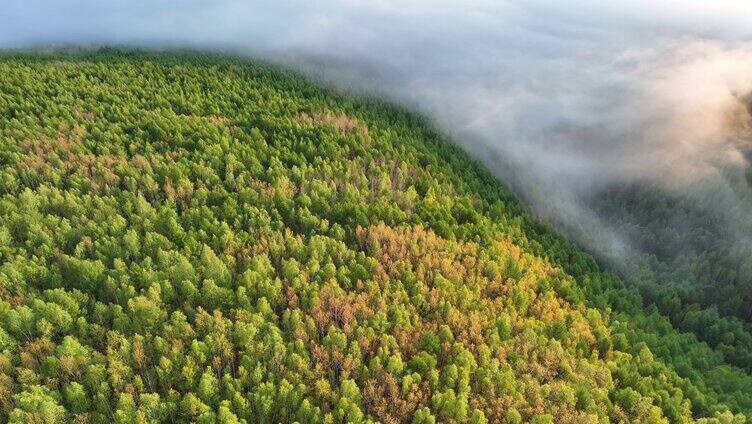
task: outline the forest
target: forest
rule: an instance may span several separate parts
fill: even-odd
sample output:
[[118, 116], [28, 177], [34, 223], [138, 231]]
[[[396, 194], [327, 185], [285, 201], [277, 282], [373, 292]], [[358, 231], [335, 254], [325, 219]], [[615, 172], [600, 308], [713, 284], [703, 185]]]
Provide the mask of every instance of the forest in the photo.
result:
[[[722, 351], [728, 361], [748, 370], [752, 369], [752, 259], [750, 255], [752, 235], [752, 220], [747, 210], [740, 210], [740, 206], [752, 203], [752, 190], [745, 174], [749, 172], [749, 164], [726, 166], [719, 175], [703, 180], [688, 192], [671, 192], [655, 184], [644, 182], [616, 185], [592, 195], [588, 200], [598, 212], [621, 233], [626, 234], [640, 253], [614, 265], [629, 284], [638, 288], [648, 303], [657, 306], [679, 329], [694, 333], [702, 340]], [[729, 205], [728, 199], [733, 196], [740, 200]]]
[[[0, 58], [0, 423], [153, 423], [164, 422], [239, 423], [745, 423], [752, 414], [752, 345], [747, 302], [728, 304], [677, 284], [662, 284], [666, 275], [619, 274], [540, 220], [483, 166], [469, 157], [417, 113], [381, 100], [340, 93], [285, 69], [258, 61], [194, 52], [161, 53], [105, 48], [92, 52], [4, 53]], [[695, 286], [717, 278], [737, 286], [717, 293], [726, 296], [748, 283], [749, 274], [700, 278]], [[619, 199], [650, 194], [619, 187]], [[732, 246], [717, 253], [734, 262], [739, 250]], [[655, 249], [657, 261], [681, 260]], [[601, 207], [619, 209], [617, 199]], [[670, 250], [671, 237], [658, 238]]]

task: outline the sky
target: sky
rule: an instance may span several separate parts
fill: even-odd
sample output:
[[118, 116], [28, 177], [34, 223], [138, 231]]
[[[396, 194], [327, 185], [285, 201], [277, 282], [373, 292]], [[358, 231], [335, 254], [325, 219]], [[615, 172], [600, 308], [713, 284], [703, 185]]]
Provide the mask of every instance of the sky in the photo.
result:
[[[0, 10], [0, 48], [46, 48], [62, 46], [124, 45], [153, 48], [186, 47], [226, 51], [271, 60], [317, 76], [341, 88], [383, 96], [416, 108], [519, 193], [538, 214], [567, 228], [589, 228], [575, 235], [584, 243], [619, 254], [631, 248], [628, 240], [581, 200], [610, 184], [645, 181], [684, 193], [696, 186], [697, 179], [713, 178], [726, 164], [743, 164], [750, 149], [750, 119], [741, 101], [752, 89], [752, 2], [745, 0], [516, 1], [376, 0], [291, 1], [191, 0], [5, 0]], [[731, 194], [721, 203], [743, 210], [742, 200]]]

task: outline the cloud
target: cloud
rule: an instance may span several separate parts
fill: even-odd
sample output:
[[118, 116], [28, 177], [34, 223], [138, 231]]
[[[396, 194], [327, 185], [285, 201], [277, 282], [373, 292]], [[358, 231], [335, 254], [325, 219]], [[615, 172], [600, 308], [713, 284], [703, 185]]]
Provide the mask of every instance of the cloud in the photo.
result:
[[[429, 0], [243, 1], [155, 0], [73, 0], [69, 1], [7, 0], [0, 12], [0, 47], [13, 48], [66, 45], [129, 44], [148, 47], [182, 46], [218, 49], [265, 57], [319, 76], [339, 86], [384, 95], [420, 109], [463, 146], [522, 194], [537, 212], [568, 230], [588, 228], [573, 233], [593, 249], [605, 249], [617, 257], [630, 249], [630, 240], [584, 199], [615, 183], [646, 181], [680, 191], [731, 163], [742, 164], [749, 155], [749, 119], [739, 98], [752, 90], [752, 9], [748, 0], [707, 1], [685, 0], [615, 2], [595, 0], [464, 1]], [[729, 193], [720, 204], [743, 211], [742, 200]]]

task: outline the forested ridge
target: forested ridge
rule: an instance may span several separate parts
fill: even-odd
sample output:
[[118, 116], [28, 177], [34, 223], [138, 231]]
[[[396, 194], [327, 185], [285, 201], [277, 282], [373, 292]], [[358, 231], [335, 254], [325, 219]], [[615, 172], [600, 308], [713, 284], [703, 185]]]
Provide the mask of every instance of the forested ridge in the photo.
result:
[[466, 156], [416, 114], [380, 101], [337, 94], [285, 70], [258, 62], [194, 53], [153, 53], [105, 49], [89, 53], [5, 53], [0, 61], [0, 422], [195, 422], [406, 423], [466, 422], [535, 423], [670, 422], [743, 423], [752, 413], [751, 352], [742, 344], [709, 343], [688, 328], [678, 329], [660, 302], [671, 294], [643, 300], [637, 289], [599, 268], [594, 259], [538, 220], [483, 167]]
[[[625, 235], [640, 253], [626, 260], [622, 272], [629, 283], [639, 288], [648, 301], [657, 305], [662, 313], [666, 314], [678, 328], [696, 333], [701, 339], [723, 351], [728, 361], [752, 371], [752, 244], [752, 217], [747, 210], [739, 210], [740, 205], [749, 205], [752, 200], [752, 181], [744, 175], [750, 172], [750, 164], [728, 165], [712, 178], [706, 178], [693, 186], [694, 193], [672, 192], [655, 184], [639, 183], [616, 185], [592, 196], [590, 200], [595, 210], [618, 232]], [[739, 199], [737, 204], [729, 201], [730, 196]]]

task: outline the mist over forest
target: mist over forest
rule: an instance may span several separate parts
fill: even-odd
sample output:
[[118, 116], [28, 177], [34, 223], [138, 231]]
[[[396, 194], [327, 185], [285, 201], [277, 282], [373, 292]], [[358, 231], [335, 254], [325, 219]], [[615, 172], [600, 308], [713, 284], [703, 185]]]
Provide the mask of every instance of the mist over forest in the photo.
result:
[[[726, 1], [711, 5], [698, 1], [661, 3], [634, 1], [618, 8], [599, 1], [469, 2], [374, 2], [340, 1], [317, 4], [293, 2], [194, 2], [189, 6], [168, 1], [107, 3], [80, 1], [55, 4], [12, 0], [1, 13], [7, 25], [0, 29], [0, 46], [7, 48], [118, 45], [157, 48], [183, 47], [218, 50], [266, 58], [320, 78], [340, 88], [392, 99], [420, 110], [519, 193], [537, 213], [578, 239], [592, 252], [628, 274], [647, 268], [653, 279], [713, 286], [713, 278], [749, 288], [747, 252], [752, 244], [749, 208], [750, 120], [747, 95], [752, 87], [752, 27], [748, 2]], [[729, 264], [704, 256], [709, 250], [739, 251]], [[682, 212], [660, 219], [652, 212], [666, 203], [681, 205]], [[742, 317], [752, 314], [739, 306], [726, 311]], [[656, 197], [656, 201], [638, 210], [639, 199]], [[716, 266], [738, 270], [724, 272]]]
[[593, 0], [412, 1], [72, 0], [6, 0], [0, 10], [0, 422], [364, 422], [578, 423], [583, 422], [744, 423], [752, 416], [752, 79], [752, 5], [748, 0], [705, 1], [693, 0], [608, 2]]

